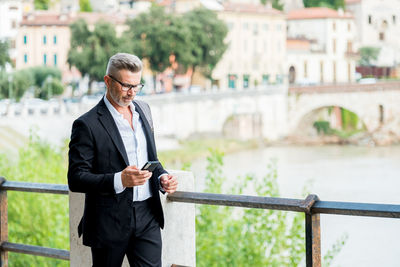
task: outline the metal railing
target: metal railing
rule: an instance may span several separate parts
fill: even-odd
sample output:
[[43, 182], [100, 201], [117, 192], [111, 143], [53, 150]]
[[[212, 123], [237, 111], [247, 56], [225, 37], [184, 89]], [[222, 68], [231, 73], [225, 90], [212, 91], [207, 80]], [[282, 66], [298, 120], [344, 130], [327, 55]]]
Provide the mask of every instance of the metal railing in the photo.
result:
[[[168, 200], [178, 202], [227, 206], [276, 210], [300, 212], [305, 213], [305, 230], [306, 262], [306, 267], [321, 267], [320, 214], [326, 214], [375, 217], [400, 218], [400, 205], [359, 203], [324, 201], [320, 201], [316, 195], [309, 195], [305, 200], [297, 199], [263, 197], [236, 195], [202, 193], [177, 191], [173, 194], [167, 196]], [[70, 255], [69, 251], [65, 250], [20, 244], [12, 243], [8, 242], [7, 196], [7, 191], [11, 190], [25, 192], [29, 192], [59, 194], [67, 195], [69, 191], [67, 185], [62, 185], [16, 182], [5, 181], [4, 177], [0, 177], [0, 261], [0, 266], [7, 266], [8, 260], [7, 252], [13, 252], [50, 257], [69, 261]]]

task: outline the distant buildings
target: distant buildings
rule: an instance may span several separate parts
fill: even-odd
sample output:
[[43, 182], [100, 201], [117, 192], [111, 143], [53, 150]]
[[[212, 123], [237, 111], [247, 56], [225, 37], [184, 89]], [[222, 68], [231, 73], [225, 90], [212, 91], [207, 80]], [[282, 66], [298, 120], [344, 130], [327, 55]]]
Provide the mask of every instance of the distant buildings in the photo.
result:
[[346, 0], [346, 9], [352, 12], [355, 18], [358, 35], [357, 41], [358, 41], [360, 47], [369, 46], [381, 48], [380, 54], [378, 59], [374, 65], [382, 67], [397, 67], [400, 63], [400, 1], [396, 0], [386, 0], [382, 1], [372, 0]]
[[102, 13], [64, 13], [49, 11], [35, 11], [24, 15], [20, 25], [16, 41], [17, 52], [16, 63], [16, 69], [21, 69], [34, 66], [53, 66], [58, 68], [62, 71], [63, 77], [63, 81], [67, 82], [75, 78], [80, 76], [79, 72], [74, 68], [70, 71], [67, 61], [68, 52], [70, 47], [70, 41], [71, 35], [69, 25], [81, 17], [86, 20], [90, 28], [93, 28], [95, 23], [101, 19], [108, 21], [116, 25], [116, 30], [117, 34], [121, 34], [125, 27], [125, 17]]
[[226, 41], [229, 46], [223, 57], [216, 67], [212, 75], [214, 85], [222, 89], [245, 89], [253, 87], [267, 85], [273, 83], [283, 83], [285, 75], [286, 35], [286, 25], [285, 16], [282, 12], [263, 5], [257, 4], [225, 3], [222, 10], [218, 12], [218, 17], [227, 23], [229, 31]]
[[287, 31], [287, 60], [289, 83], [302, 84], [306, 85], [310, 84], [329, 83], [342, 83], [355, 81], [356, 53], [356, 29], [353, 16], [340, 10], [338, 11], [327, 8], [305, 8], [303, 9], [293, 10], [287, 14], [287, 22], [288, 26]]

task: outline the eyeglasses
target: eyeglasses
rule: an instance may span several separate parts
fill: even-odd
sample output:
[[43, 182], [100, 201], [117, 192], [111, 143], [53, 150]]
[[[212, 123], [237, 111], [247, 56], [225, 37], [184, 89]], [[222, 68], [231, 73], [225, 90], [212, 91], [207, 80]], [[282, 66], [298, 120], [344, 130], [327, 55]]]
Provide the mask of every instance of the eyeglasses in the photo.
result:
[[126, 92], [132, 89], [135, 93], [139, 92], [144, 86], [144, 84], [140, 83], [135, 85], [124, 83], [118, 80], [111, 75], [108, 75], [111, 79], [120, 84], [121, 86], [122, 91]]

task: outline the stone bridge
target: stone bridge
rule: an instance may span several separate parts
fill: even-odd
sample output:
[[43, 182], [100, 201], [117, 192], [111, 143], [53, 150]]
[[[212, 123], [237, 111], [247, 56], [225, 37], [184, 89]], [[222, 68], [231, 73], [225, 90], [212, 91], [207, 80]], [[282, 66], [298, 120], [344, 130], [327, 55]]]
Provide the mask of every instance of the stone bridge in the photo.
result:
[[336, 106], [344, 108], [355, 113], [364, 124], [369, 132], [373, 132], [382, 127], [389, 126], [400, 134], [400, 82], [384, 82], [386, 83], [366, 84], [352, 84], [325, 86], [301, 87], [290, 87], [288, 97], [288, 133], [295, 131], [303, 118], [319, 109], [331, 106]]

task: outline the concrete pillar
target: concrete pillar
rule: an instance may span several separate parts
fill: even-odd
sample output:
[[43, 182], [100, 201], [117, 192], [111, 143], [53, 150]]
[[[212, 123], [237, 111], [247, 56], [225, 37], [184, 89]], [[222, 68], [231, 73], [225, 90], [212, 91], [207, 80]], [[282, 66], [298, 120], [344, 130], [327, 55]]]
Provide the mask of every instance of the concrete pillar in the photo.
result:
[[[193, 267], [196, 265], [195, 250], [195, 204], [172, 202], [167, 200], [165, 195], [161, 195], [161, 199], [164, 211], [165, 221], [165, 226], [162, 232], [163, 246], [162, 258], [163, 266], [169, 267], [173, 264]], [[69, 196], [70, 234], [70, 267], [92, 266], [90, 248], [82, 245], [82, 238], [78, 238], [77, 227], [83, 213], [84, 201], [84, 194], [70, 192]], [[170, 171], [171, 174], [177, 176], [179, 184], [178, 191], [194, 191], [194, 178], [192, 172], [178, 171]], [[129, 265], [125, 257], [123, 265], [124, 267]]]

